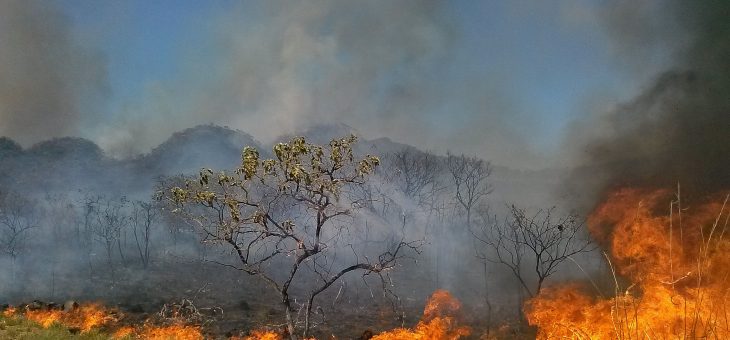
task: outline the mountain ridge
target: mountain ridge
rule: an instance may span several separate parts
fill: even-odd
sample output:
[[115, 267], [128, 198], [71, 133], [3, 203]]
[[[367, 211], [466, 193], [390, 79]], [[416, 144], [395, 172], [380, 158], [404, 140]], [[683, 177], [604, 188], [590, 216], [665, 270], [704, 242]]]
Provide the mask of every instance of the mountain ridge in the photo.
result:
[[[119, 159], [110, 157], [93, 141], [76, 137], [55, 138], [37, 143], [25, 150], [10, 138], [0, 137], [0, 190], [11, 188], [18, 190], [35, 190], [45, 192], [64, 190], [117, 193], [123, 195], [127, 192], [149, 193], [161, 177], [196, 174], [202, 167], [218, 170], [232, 169], [239, 164], [242, 147], [251, 146], [257, 148], [263, 157], [271, 157], [271, 149], [275, 143], [288, 140], [294, 136], [305, 136], [314, 143], [326, 143], [333, 138], [343, 137], [351, 133], [360, 137], [354, 151], [361, 155], [370, 154], [380, 156], [407, 149], [419, 152], [430, 152], [411, 145], [397, 142], [387, 137], [368, 139], [361, 136], [357, 130], [345, 124], [336, 124], [313, 126], [296, 133], [283, 135], [269, 144], [262, 143], [246, 132], [222, 126], [209, 124], [196, 126], [174, 133], [163, 142], [148, 152], [127, 158]], [[522, 195], [530, 197], [545, 196], [537, 192], [546, 191], [545, 185], [557, 183], [561, 173], [560, 169], [530, 170], [518, 170], [492, 164], [493, 172], [491, 179], [497, 193], [507, 201], [516, 199]], [[435, 155], [440, 159], [446, 155]]]

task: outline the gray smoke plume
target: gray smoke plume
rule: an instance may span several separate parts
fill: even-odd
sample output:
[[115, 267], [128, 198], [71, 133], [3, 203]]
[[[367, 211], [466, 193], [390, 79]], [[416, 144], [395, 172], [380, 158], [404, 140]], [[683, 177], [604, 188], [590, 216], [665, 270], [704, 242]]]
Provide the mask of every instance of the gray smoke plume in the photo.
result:
[[49, 2], [30, 0], [10, 0], [0, 2], [0, 135], [9, 136], [24, 144], [59, 136], [77, 134], [85, 115], [92, 114], [106, 88], [106, 73], [103, 58], [79, 42], [72, 33], [69, 20]]
[[[632, 100], [603, 115], [578, 123], [575, 130], [582, 131], [571, 143], [585, 147], [580, 153], [588, 166], [578, 171], [577, 180], [572, 180], [573, 189], [582, 191], [593, 189], [599, 193], [617, 186], [658, 186], [670, 188], [680, 183], [684, 187], [699, 193], [714, 192], [730, 188], [730, 21], [726, 19], [730, 10], [730, 3], [723, 1], [699, 1], [686, 3], [676, 3], [661, 21], [674, 24], [662, 33], [642, 31], [640, 25], [633, 25], [638, 31], [616, 29], [619, 44], [641, 48], [636, 41], [644, 41], [636, 36], [650, 36], [654, 39], [690, 39], [685, 46], [676, 50], [676, 66], [657, 77], [655, 82]], [[661, 13], [652, 12], [645, 14], [655, 16]], [[608, 19], [609, 24], [616, 22]], [[638, 9], [633, 13], [642, 13]]]
[[455, 78], [447, 66], [457, 64], [456, 55], [464, 50], [461, 22], [447, 3], [438, 1], [372, 1], [355, 3], [327, 0], [273, 1], [240, 4], [222, 13], [213, 13], [205, 17], [201, 31], [202, 41], [191, 41], [192, 50], [181, 54], [181, 70], [173, 81], [156, 83], [144, 97], [124, 108], [129, 112], [113, 115], [121, 118], [97, 139], [102, 148], [117, 156], [139, 153], [159, 143], [171, 133], [199, 124], [215, 123], [240, 129], [267, 143], [282, 134], [291, 134], [320, 124], [347, 123], [371, 137], [391, 137], [423, 148], [444, 152], [449, 148], [495, 160], [525, 164], [535, 155], [519, 133], [532, 127], [513, 127], [508, 123], [520, 112], [518, 96], [511, 96], [504, 78], [482, 73]]
[[433, 102], [437, 90], [427, 71], [442, 59], [454, 35], [438, 1], [377, 1], [354, 4], [345, 2], [324, 0], [299, 2], [269, 1], [257, 4], [241, 4], [225, 12], [211, 15], [204, 30], [205, 42], [196, 42], [196, 49], [208, 51], [202, 54], [192, 51], [185, 56], [180, 78], [155, 88], [117, 124], [132, 132], [110, 131], [99, 143], [106, 149], [139, 151], [156, 144], [173, 132], [199, 124], [214, 123], [228, 125], [248, 131], [264, 141], [312, 125], [342, 120], [352, 125], [368, 129], [399, 111], [407, 112], [410, 116], [390, 119], [389, 132], [405, 127], [416, 130], [423, 121], [412, 116]]

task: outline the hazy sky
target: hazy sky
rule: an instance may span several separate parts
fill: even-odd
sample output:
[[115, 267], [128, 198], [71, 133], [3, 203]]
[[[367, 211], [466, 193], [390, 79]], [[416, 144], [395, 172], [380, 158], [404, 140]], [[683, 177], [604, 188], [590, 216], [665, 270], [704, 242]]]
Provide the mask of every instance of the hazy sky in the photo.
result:
[[[573, 120], [605, 109], [632, 96], [670, 63], [666, 46], [641, 37], [653, 23], [632, 22], [632, 12], [621, 13], [628, 1], [200, 1], [100, 1], [95, 0], [9, 1], [5, 5], [7, 31], [0, 39], [16, 40], [15, 30], [51, 32], [52, 37], [34, 34], [27, 40], [52, 39], [64, 47], [40, 43], [34, 51], [25, 40], [19, 40], [5, 57], [0, 51], [0, 71], [14, 68], [39, 73], [33, 83], [29, 80], [22, 100], [0, 87], [0, 118], [10, 122], [0, 132], [28, 145], [55, 135], [77, 135], [93, 139], [113, 156], [126, 156], [146, 151], [176, 131], [199, 124], [214, 123], [244, 130], [264, 142], [305, 125], [333, 122], [347, 123], [371, 138], [384, 136], [439, 152], [451, 151], [475, 154], [508, 166], [537, 168], [558, 165], [554, 156]], [[625, 25], [643, 25], [637, 32], [636, 47], [616, 43], [617, 26], [610, 19], [617, 16], [628, 21]], [[64, 92], [48, 94], [35, 92], [38, 83], [48, 84], [47, 73], [53, 77]], [[25, 55], [34, 53], [55, 56], [37, 61], [49, 69], [37, 69], [36, 62], [18, 67]], [[661, 9], [661, 1], [644, 1], [639, 10], [646, 12]], [[21, 119], [13, 115], [22, 110], [33, 110], [40, 116]], [[56, 96], [56, 101], [30, 107], [25, 103]], [[27, 14], [27, 22], [12, 22], [20, 12]], [[628, 53], [639, 46], [643, 53]], [[640, 12], [633, 19], [644, 20]]]

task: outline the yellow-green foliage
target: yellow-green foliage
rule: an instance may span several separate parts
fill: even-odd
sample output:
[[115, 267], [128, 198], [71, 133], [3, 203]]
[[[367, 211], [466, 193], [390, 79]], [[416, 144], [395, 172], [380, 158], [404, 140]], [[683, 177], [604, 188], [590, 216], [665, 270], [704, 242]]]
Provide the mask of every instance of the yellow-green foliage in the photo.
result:
[[[296, 137], [286, 143], [279, 143], [273, 147], [274, 159], [261, 159], [258, 150], [247, 146], [242, 151], [240, 164], [233, 174], [222, 172], [216, 174], [210, 169], [201, 170], [197, 181], [187, 181], [186, 186], [170, 188], [169, 199], [177, 204], [196, 203], [208, 207], [225, 207], [228, 212], [230, 220], [233, 224], [242, 222], [257, 223], [264, 222], [260, 217], [260, 212], [254, 211], [247, 216], [242, 216], [240, 207], [251, 207], [263, 203], [251, 197], [251, 186], [260, 184], [272, 188], [277, 188], [280, 194], [296, 197], [300, 201], [324, 196], [338, 200], [342, 187], [348, 183], [359, 183], [374, 172], [380, 161], [376, 156], [367, 155], [361, 159], [354, 159], [352, 147], [358, 138], [353, 135], [340, 139], [334, 139], [327, 145], [318, 145], [309, 143], [302, 137]], [[219, 222], [225, 235], [228, 222]]]

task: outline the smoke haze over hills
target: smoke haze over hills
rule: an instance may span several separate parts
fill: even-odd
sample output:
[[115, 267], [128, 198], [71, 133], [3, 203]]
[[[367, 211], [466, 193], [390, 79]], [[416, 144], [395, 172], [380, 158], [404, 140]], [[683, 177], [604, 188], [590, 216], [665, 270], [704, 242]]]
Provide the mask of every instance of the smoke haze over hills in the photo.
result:
[[[630, 99], [660, 73], [676, 65], [681, 73], [689, 63], [686, 51], [697, 50], [715, 36], [697, 42], [699, 18], [680, 20], [678, 25], [669, 25], [677, 14], [695, 12], [653, 1], [637, 3], [626, 1], [598, 5], [567, 2], [552, 7], [537, 3], [479, 4], [459, 3], [451, 5], [429, 1], [382, 1], [360, 6], [333, 1], [310, 1], [293, 4], [281, 1], [242, 4], [182, 5], [163, 11], [170, 16], [154, 17], [162, 9], [139, 4], [67, 4], [32, 1], [8, 1], [3, 4], [0, 39], [5, 47], [0, 53], [0, 114], [3, 120], [0, 135], [9, 136], [25, 147], [53, 137], [76, 136], [93, 140], [112, 158], [127, 158], [148, 152], [174, 133], [203, 123], [237, 128], [264, 142], [317, 125], [346, 123], [372, 138], [385, 137], [443, 154], [448, 150], [472, 154], [512, 168], [537, 169], [579, 164], [588, 159], [563, 150], [580, 143], [559, 144], [568, 135], [593, 135], [602, 113]], [[157, 33], [149, 35], [137, 33], [136, 28]]]

